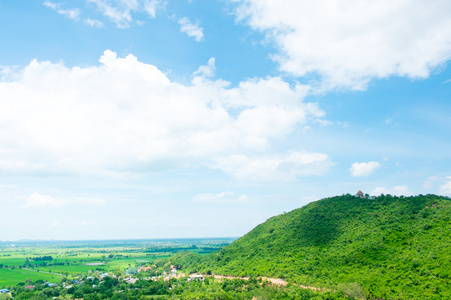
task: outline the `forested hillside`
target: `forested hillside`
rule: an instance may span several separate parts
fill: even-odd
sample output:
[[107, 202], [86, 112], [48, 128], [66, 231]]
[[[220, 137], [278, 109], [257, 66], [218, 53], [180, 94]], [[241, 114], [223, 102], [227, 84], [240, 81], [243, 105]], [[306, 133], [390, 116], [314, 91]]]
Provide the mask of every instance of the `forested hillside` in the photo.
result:
[[373, 199], [355, 197], [351, 195], [344, 195], [320, 200], [290, 212], [269, 219], [235, 242], [219, 251], [203, 257], [199, 255], [185, 254], [173, 257], [172, 261], [188, 271], [209, 272], [242, 276], [266, 276], [283, 278], [291, 282], [307, 285], [320, 286], [335, 290], [351, 289], [357, 294], [362, 293], [367, 297], [380, 297], [386, 299], [451, 299], [451, 202], [449, 198], [432, 195], [409, 197], [380, 196]]

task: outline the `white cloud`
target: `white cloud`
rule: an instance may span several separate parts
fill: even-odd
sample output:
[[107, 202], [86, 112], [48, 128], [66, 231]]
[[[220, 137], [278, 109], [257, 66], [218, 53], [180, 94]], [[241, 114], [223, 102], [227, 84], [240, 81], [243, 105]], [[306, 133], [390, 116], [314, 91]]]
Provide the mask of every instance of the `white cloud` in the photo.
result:
[[216, 69], [215, 64], [215, 58], [213, 57], [211, 58], [210, 58], [207, 64], [208, 65], [203, 65], [199, 67], [197, 71], [193, 73], [193, 76], [204, 77], [202, 78], [209, 77], [213, 77], [215, 74]]
[[58, 221], [56, 220], [52, 222], [51, 225], [53, 227], [58, 227], [62, 224]]
[[85, 20], [85, 23], [92, 27], [104, 27], [104, 25], [101, 21], [93, 19], [88, 18], [88, 19]]
[[451, 195], [451, 176], [447, 177], [446, 177], [444, 182], [440, 187], [440, 194], [449, 195]]
[[[9, 81], [0, 81], [0, 123], [2, 127], [0, 138], [0, 170], [10, 174], [24, 172], [38, 174], [43, 172], [52, 174], [63, 173], [104, 174], [156, 172], [169, 168], [176, 168], [202, 164], [223, 170], [238, 177], [292, 179], [299, 175], [318, 174], [324, 172], [331, 163], [326, 154], [299, 152], [280, 155], [272, 154], [271, 147], [298, 127], [325, 115], [315, 103], [306, 103], [302, 100], [309, 90], [308, 86], [300, 85], [291, 86], [278, 77], [259, 78], [247, 80], [234, 87], [229, 87], [229, 83], [222, 80], [213, 81], [207, 78], [208, 72], [202, 70], [189, 86], [170, 81], [156, 66], [140, 62], [132, 55], [119, 59], [115, 53], [108, 50], [101, 56], [99, 66], [66, 68], [62, 63], [40, 62], [34, 60], [23, 69], [14, 71]], [[215, 64], [210, 60], [210, 68]]]
[[119, 1], [120, 6], [115, 6], [111, 1], [103, 0], [86, 0], [96, 5], [98, 9], [104, 16], [108, 17], [111, 21], [115, 23], [117, 27], [122, 28], [127, 28], [132, 20], [131, 11], [134, 7], [127, 2]]
[[244, 194], [240, 196], [237, 200], [237, 202], [247, 202], [249, 199], [250, 198], [246, 195]]
[[325, 127], [333, 124], [331, 123], [333, 122], [331, 122], [327, 120], [319, 119], [315, 119], [313, 122], [320, 125], [320, 127]]
[[427, 178], [424, 183], [422, 187], [427, 190], [422, 193], [435, 193], [443, 195], [451, 195], [451, 176], [443, 177], [436, 176], [432, 176], [428, 178]]
[[46, 195], [42, 195], [34, 191], [25, 201], [25, 202], [21, 207], [22, 209], [41, 208], [57, 208], [68, 205], [75, 205], [73, 204], [82, 205], [87, 205], [102, 206], [107, 202], [105, 200], [96, 198], [76, 197], [71, 197], [62, 199], [53, 197]]
[[203, 28], [199, 27], [199, 23], [194, 24], [190, 22], [192, 21], [185, 17], [180, 19], [179, 18], [178, 22], [181, 26], [180, 31], [186, 33], [189, 37], [194, 37], [197, 42], [199, 42], [203, 39], [204, 35], [203, 32]]
[[337, 124], [338, 125], [343, 128], [349, 128], [350, 126], [348, 122], [344, 121], [338, 121]]
[[78, 8], [70, 9], [62, 9], [61, 4], [62, 3], [53, 3], [49, 1], [46, 1], [42, 4], [52, 9], [57, 12], [57, 13], [65, 16], [73, 20], [77, 20], [79, 19], [80, 11]]
[[424, 189], [432, 189], [434, 186], [436, 182], [444, 181], [443, 180], [443, 178], [434, 176], [427, 178], [424, 183], [423, 186]]
[[236, 155], [218, 158], [212, 166], [232, 175], [238, 179], [266, 181], [278, 180], [285, 181], [294, 181], [298, 176], [321, 175], [326, 173], [333, 164], [327, 154], [320, 153], [296, 152], [292, 152], [288, 154], [280, 154], [268, 156], [256, 157], [250, 157], [243, 155]]
[[395, 186], [392, 188], [381, 187], [377, 187], [371, 194], [372, 195], [376, 195], [387, 194], [400, 196], [402, 195], [406, 196], [413, 195], [413, 192], [408, 188], [409, 187], [405, 185], [403, 186]]
[[248, 197], [248, 196], [244, 194], [238, 197], [235, 196], [234, 192], [226, 191], [225, 192], [221, 192], [216, 194], [208, 193], [203, 194], [199, 194], [193, 197], [193, 200], [197, 202], [214, 203], [230, 203], [243, 202], [247, 202], [249, 198]]
[[360, 163], [356, 162], [351, 165], [350, 171], [352, 175], [352, 176], [356, 177], [363, 176], [368, 176], [381, 166], [379, 162], [376, 162], [372, 161], [374, 162], [370, 162], [364, 163], [366, 162]]
[[155, 18], [157, 9], [164, 6], [165, 5], [165, 1], [155, 0], [144, 0], [142, 6], [145, 12], [146, 11], [149, 15], [150, 17]]
[[106, 17], [116, 24], [117, 27], [122, 28], [128, 28], [133, 20], [132, 13], [135, 12], [146, 12], [151, 18], [155, 18], [157, 10], [164, 7], [166, 3], [165, 1], [153, 0], [86, 0], [95, 5], [100, 12]]
[[322, 0], [318, 1], [298, 0], [279, 1], [275, 0], [235, 0], [240, 3], [236, 12], [238, 19], [247, 23], [254, 29], [265, 33], [268, 39], [275, 42], [280, 52], [272, 57], [280, 64], [280, 69], [296, 76], [319, 75], [323, 89], [339, 88], [364, 89], [372, 78], [385, 78], [393, 75], [414, 78], [427, 78], [431, 71], [451, 58], [451, 2], [445, 0], [432, 2], [422, 1], [389, 0], [381, 1], [350, 1], [344, 0], [334, 1]]
[[227, 192], [222, 192], [215, 194], [207, 193], [203, 194], [199, 194], [192, 198], [196, 201], [203, 202], [210, 202], [215, 201], [226, 198], [229, 198], [235, 195], [234, 194], [233, 192], [225, 191]]
[[38, 207], [60, 207], [65, 203], [61, 200], [57, 200], [51, 197], [46, 195], [42, 195], [36, 192], [34, 192], [26, 199], [26, 203], [21, 207], [23, 208]]
[[18, 187], [18, 186], [10, 184], [0, 184], [0, 189], [17, 189]]

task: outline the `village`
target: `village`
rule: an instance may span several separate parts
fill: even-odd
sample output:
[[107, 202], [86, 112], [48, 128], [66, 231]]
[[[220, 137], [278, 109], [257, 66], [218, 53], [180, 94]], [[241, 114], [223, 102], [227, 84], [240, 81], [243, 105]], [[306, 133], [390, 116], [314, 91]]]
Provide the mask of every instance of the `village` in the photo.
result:
[[[135, 274], [126, 274], [123, 276], [117, 276], [112, 273], [104, 273], [96, 272], [89, 276], [81, 276], [69, 280], [64, 277], [61, 284], [47, 282], [37, 283], [44, 287], [48, 287], [63, 288], [69, 290], [77, 285], [81, 285], [87, 282], [91, 282], [93, 288], [101, 285], [109, 278], [118, 280], [128, 284], [133, 284], [140, 280], [148, 280], [157, 281], [159, 280], [168, 281], [173, 278], [179, 279], [187, 276], [178, 270], [175, 266], [171, 265], [169, 272], [163, 272], [161, 275], [148, 277], [139, 275], [150, 271], [153, 267], [140, 267]], [[206, 278], [201, 274], [192, 274], [187, 277], [187, 282], [194, 281], [202, 281]], [[0, 294], [8, 294], [11, 298], [11, 291], [8, 289], [1, 289]], [[36, 289], [34, 285], [25, 285], [23, 289], [30, 290]]]

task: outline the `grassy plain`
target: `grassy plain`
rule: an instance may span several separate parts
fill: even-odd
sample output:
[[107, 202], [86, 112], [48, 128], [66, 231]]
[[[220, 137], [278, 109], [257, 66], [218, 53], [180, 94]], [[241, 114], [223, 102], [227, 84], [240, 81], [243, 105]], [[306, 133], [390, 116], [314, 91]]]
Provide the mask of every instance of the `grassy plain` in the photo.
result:
[[0, 287], [15, 285], [21, 282], [41, 280], [47, 281], [52, 283], [55, 282], [60, 282], [62, 277], [58, 275], [53, 274], [49, 274], [33, 271], [22, 269], [8, 269], [2, 268], [4, 269], [0, 269]]
[[156, 240], [92, 241], [58, 241], [50, 242], [44, 241], [4, 242], [0, 242], [0, 288], [40, 280], [51, 282], [60, 282], [63, 276], [73, 277], [82, 274], [86, 274], [90, 271], [109, 272], [122, 271], [129, 268], [137, 268], [144, 266], [151, 265], [153, 261], [169, 257], [173, 254], [186, 251], [204, 254], [217, 250], [235, 240], [231, 239], [200, 239], [166, 240]]

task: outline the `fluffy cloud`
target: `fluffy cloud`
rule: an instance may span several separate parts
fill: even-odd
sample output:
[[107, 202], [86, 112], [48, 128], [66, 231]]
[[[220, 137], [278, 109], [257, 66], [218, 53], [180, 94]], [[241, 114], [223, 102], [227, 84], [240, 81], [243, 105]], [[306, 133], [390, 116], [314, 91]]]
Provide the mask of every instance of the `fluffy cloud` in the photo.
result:
[[80, 10], [76, 8], [72, 9], [64, 9], [62, 8], [60, 3], [53, 3], [49, 1], [46, 1], [42, 4], [52, 9], [57, 12], [57, 13], [65, 16], [73, 20], [79, 20]]
[[451, 195], [451, 176], [443, 177], [433, 176], [426, 179], [423, 185], [423, 188], [427, 190], [422, 193], [435, 193], [443, 195]]
[[451, 176], [445, 178], [445, 182], [440, 186], [440, 193], [443, 194], [447, 195], [451, 195]]
[[200, 66], [197, 71], [192, 74], [196, 77], [198, 77], [201, 79], [207, 77], [213, 77], [215, 73], [216, 69], [215, 64], [215, 58], [213, 57], [211, 58], [210, 58], [207, 64], [207, 65]]
[[85, 20], [85, 23], [90, 26], [93, 27], [104, 27], [104, 24], [98, 20], [88, 18], [88, 19]]
[[379, 162], [368, 162], [358, 163], [356, 162], [351, 165], [350, 171], [352, 175], [352, 176], [356, 177], [363, 176], [368, 176], [381, 166]]
[[229, 198], [234, 196], [234, 194], [235, 193], [226, 191], [227, 192], [222, 192], [215, 194], [208, 193], [196, 195], [193, 199], [196, 201], [203, 202], [210, 202], [220, 200], [225, 198]]
[[[99, 66], [66, 68], [62, 63], [40, 62], [34, 60], [22, 70], [11, 71], [7, 80], [0, 82], [0, 122], [1, 126], [0, 145], [0, 170], [9, 173], [26, 172], [107, 174], [113, 172], [152, 172], [174, 167], [181, 167], [193, 164], [202, 164], [223, 170], [240, 178], [285, 178], [290, 180], [299, 175], [318, 174], [324, 172], [331, 163], [326, 154], [299, 152], [281, 155], [274, 154], [270, 155], [273, 142], [278, 142], [300, 125], [325, 116], [315, 103], [306, 103], [302, 100], [309, 90], [307, 86], [301, 85], [291, 86], [278, 77], [258, 78], [245, 81], [234, 87], [222, 80], [211, 81], [205, 71], [198, 72], [189, 86], [170, 81], [156, 66], [140, 62], [132, 55], [119, 59], [115, 53], [107, 50], [101, 58]], [[206, 69], [214, 68], [214, 60], [210, 60]]]
[[91, 205], [99, 206], [103, 205], [107, 202], [102, 199], [91, 198], [81, 197], [73, 197], [64, 199], [54, 198], [50, 196], [46, 195], [42, 195], [34, 191], [25, 201], [25, 202], [21, 207], [22, 209], [41, 208], [58, 208], [63, 206], [72, 204]]
[[144, 0], [142, 3], [142, 7], [145, 12], [147, 12], [150, 17], [155, 18], [157, 9], [158, 9], [165, 6], [166, 2], [161, 0]]
[[231, 192], [227, 191], [225, 192], [221, 192], [216, 194], [208, 193], [203, 194], [199, 194], [194, 197], [193, 198], [194, 201], [199, 202], [213, 203], [222, 202], [244, 202], [248, 201], [248, 197], [244, 194], [238, 197], [238, 198], [234, 196], [234, 192]]
[[117, 27], [122, 28], [127, 28], [133, 20], [132, 16], [132, 12], [138, 12], [142, 11], [147, 13], [151, 18], [154, 18], [157, 10], [165, 5], [165, 1], [155, 0], [88, 0], [87, 1], [95, 5], [100, 12], [106, 17], [116, 24]]
[[271, 156], [257, 157], [250, 157], [243, 155], [235, 155], [227, 157], [222, 157], [216, 160], [213, 166], [231, 174], [238, 179], [247, 179], [268, 181], [273, 180], [294, 181], [298, 176], [319, 175], [325, 174], [333, 164], [327, 154], [320, 153], [296, 152], [292, 152], [288, 154], [280, 154]]
[[181, 26], [180, 31], [186, 33], [189, 37], [194, 37], [197, 42], [201, 41], [204, 35], [203, 34], [203, 28], [199, 27], [199, 24], [194, 24], [187, 18], [185, 17], [180, 19], [179, 18], [178, 22]]
[[386, 194], [395, 195], [399, 196], [404, 195], [404, 196], [413, 195], [413, 193], [408, 187], [408, 186], [403, 185], [405, 186], [394, 186], [393, 188], [379, 187], [378, 187], [370, 194], [375, 195]]
[[318, 1], [296, 0], [279, 1], [275, 0], [236, 0], [239, 4], [237, 11], [238, 19], [247, 23], [254, 29], [266, 33], [269, 40], [274, 41], [281, 52], [273, 57], [280, 65], [280, 69], [296, 76], [319, 75], [323, 88], [327, 89], [341, 87], [356, 89], [364, 89], [371, 78], [384, 78], [392, 75], [413, 78], [424, 78], [429, 76], [431, 70], [451, 58], [451, 2], [444, 0], [431, 2], [398, 0], [374, 1], [334, 1], [322, 0]]
[[230, 197], [234, 195], [234, 194], [235, 193], [226, 191], [227, 192], [221, 192], [217, 194], [205, 193], [207, 194], [200, 194], [196, 195], [193, 199], [197, 201], [212, 201], [225, 198], [226, 197]]

